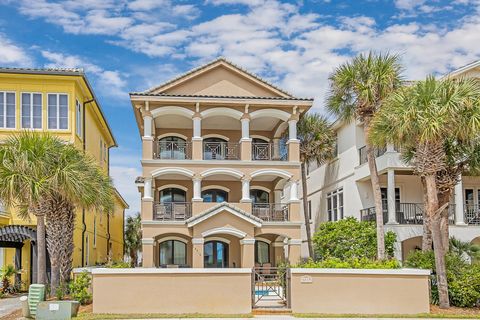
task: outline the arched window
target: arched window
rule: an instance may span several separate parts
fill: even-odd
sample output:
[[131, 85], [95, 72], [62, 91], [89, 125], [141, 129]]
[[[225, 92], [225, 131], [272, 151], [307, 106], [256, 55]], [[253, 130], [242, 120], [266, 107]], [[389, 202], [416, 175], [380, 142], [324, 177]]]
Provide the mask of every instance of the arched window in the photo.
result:
[[228, 268], [229, 264], [228, 263], [228, 244], [221, 241], [215, 241], [211, 241], [205, 242], [204, 247], [204, 268]]
[[182, 266], [186, 265], [186, 245], [184, 242], [176, 240], [166, 240], [168, 241], [161, 242], [159, 246], [159, 262], [160, 266], [164, 267], [168, 265], [177, 265]]
[[209, 190], [202, 191], [202, 196], [203, 202], [216, 202], [218, 203], [223, 202], [227, 202], [228, 200], [228, 194], [226, 191], [218, 189], [207, 189]]
[[258, 240], [256, 240], [255, 243], [255, 262], [261, 265], [266, 263], [270, 263], [270, 245], [266, 242]]
[[167, 188], [160, 191], [160, 203], [169, 203], [176, 202], [174, 203], [182, 202], [186, 202], [186, 192], [183, 190], [176, 188]]
[[158, 145], [159, 150], [158, 151], [158, 159], [188, 159], [188, 151], [187, 144], [185, 140], [179, 137], [173, 136], [168, 136], [170, 137], [165, 137], [159, 140]]
[[204, 150], [204, 159], [207, 160], [222, 160], [226, 159], [227, 154], [226, 156], [228, 146], [228, 142], [226, 140], [219, 138], [211, 137], [213, 138], [206, 138], [203, 140]]
[[251, 189], [250, 192], [250, 199], [252, 199], [253, 203], [256, 204], [268, 204], [269, 202], [269, 194], [267, 191], [256, 189]]

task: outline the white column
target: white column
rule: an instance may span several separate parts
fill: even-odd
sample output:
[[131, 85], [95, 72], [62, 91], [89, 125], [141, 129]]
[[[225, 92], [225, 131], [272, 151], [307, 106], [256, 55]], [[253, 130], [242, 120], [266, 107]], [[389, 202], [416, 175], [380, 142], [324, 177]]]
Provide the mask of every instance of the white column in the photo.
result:
[[246, 118], [243, 118], [242, 117], [241, 122], [242, 140], [247, 140], [250, 138], [249, 133], [249, 125], [250, 119]]
[[201, 118], [199, 117], [194, 117], [193, 120], [193, 138], [201, 138]]
[[272, 139], [273, 145], [273, 159], [277, 160], [278, 158], [279, 160], [280, 148], [280, 144], [279, 146], [280, 139], [278, 138], [274, 138]]
[[297, 120], [293, 119], [292, 119], [288, 121], [289, 129], [289, 140], [297, 140]]
[[454, 190], [455, 212], [455, 224], [458, 225], [467, 225], [465, 222], [464, 210], [464, 206], [463, 185], [462, 178], [460, 175], [460, 179], [459, 181], [455, 186]]
[[193, 178], [193, 197], [192, 202], [202, 202], [203, 200], [201, 196], [201, 178]]
[[242, 182], [242, 197], [241, 202], [251, 202], [250, 195], [250, 180], [248, 179], [243, 179]]
[[297, 182], [293, 181], [291, 181], [290, 184], [290, 197], [289, 201], [291, 202], [294, 201], [298, 201], [298, 186]]
[[283, 190], [274, 190], [274, 203], [281, 203], [282, 191]]
[[146, 115], [143, 117], [144, 125], [144, 132], [143, 136], [146, 137], [151, 137], [152, 135], [152, 119], [153, 119], [151, 115]]
[[388, 209], [387, 207], [388, 213], [388, 224], [399, 224], [396, 220], [396, 213], [395, 192], [395, 171], [392, 169], [388, 169], [387, 174], [387, 201]]
[[152, 199], [152, 178], [145, 178], [144, 181], [144, 195], [143, 199]]

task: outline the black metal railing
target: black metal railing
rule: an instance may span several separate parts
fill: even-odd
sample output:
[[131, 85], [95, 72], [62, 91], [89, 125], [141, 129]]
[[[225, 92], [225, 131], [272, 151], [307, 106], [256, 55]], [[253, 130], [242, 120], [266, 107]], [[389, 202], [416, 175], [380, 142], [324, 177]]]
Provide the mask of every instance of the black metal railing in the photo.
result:
[[289, 206], [286, 204], [281, 204], [275, 203], [277, 204], [261, 203], [256, 203], [252, 205], [252, 214], [257, 217], [265, 221], [289, 221]]
[[187, 219], [192, 216], [191, 207], [191, 203], [181, 202], [166, 202], [164, 203], [156, 203], [154, 206], [154, 220], [167, 221], [182, 221]]
[[464, 215], [465, 223], [471, 225], [480, 225], [480, 209], [479, 205], [477, 205], [465, 204], [464, 211]]
[[252, 160], [267, 160], [286, 161], [288, 157], [288, 149], [285, 144], [263, 143], [252, 143]]
[[[420, 225], [423, 224], [423, 217], [425, 208], [423, 203], [396, 203], [396, 222], [400, 224]], [[376, 221], [375, 211], [375, 207], [371, 207], [360, 210], [361, 218], [362, 221]], [[448, 208], [449, 224], [454, 224], [455, 204], [450, 204]], [[388, 223], [388, 205], [385, 201], [382, 206], [383, 206], [383, 216], [384, 224]]]
[[156, 159], [174, 159], [178, 160], [191, 159], [191, 150], [192, 150], [190, 142], [163, 141], [159, 141], [157, 147]]
[[[364, 146], [358, 149], [359, 155], [359, 161], [360, 165], [366, 163], [367, 163], [368, 159], [367, 158], [366, 146]], [[375, 157], [379, 157], [386, 153], [387, 148], [385, 147], [381, 148], [376, 148], [374, 149], [374, 153]]]
[[203, 142], [203, 156], [204, 160], [239, 160], [239, 143], [221, 142]]

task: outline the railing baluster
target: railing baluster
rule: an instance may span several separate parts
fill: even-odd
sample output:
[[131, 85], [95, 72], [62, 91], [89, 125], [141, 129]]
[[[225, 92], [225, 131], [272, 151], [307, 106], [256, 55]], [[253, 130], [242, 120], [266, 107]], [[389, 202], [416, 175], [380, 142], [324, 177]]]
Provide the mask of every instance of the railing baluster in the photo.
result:
[[285, 204], [256, 203], [252, 205], [252, 211], [253, 215], [265, 221], [289, 221], [289, 206]]
[[166, 202], [162, 203], [156, 203], [154, 207], [154, 220], [167, 221], [182, 221], [187, 219], [191, 217], [191, 203], [181, 202]]

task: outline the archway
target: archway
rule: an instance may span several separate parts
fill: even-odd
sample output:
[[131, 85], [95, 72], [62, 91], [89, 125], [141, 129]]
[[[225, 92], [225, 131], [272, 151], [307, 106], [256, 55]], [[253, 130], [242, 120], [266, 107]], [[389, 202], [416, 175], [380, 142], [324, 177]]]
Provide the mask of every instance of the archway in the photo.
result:
[[422, 239], [421, 235], [416, 237], [409, 238], [401, 242], [402, 248], [402, 260], [404, 261], [410, 253], [417, 250], [421, 250], [422, 246]]

